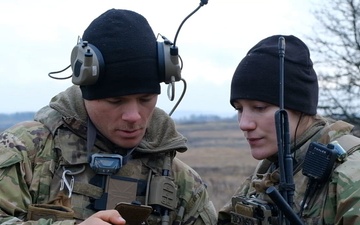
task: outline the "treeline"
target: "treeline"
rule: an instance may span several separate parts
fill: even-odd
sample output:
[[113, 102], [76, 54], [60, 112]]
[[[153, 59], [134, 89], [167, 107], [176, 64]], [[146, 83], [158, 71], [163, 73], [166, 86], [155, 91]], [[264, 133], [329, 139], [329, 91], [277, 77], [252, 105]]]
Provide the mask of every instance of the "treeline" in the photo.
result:
[[20, 112], [19, 113], [7, 114], [0, 114], [0, 131], [2, 131], [11, 126], [19, 122], [29, 120], [33, 120], [35, 112]]
[[[6, 129], [19, 122], [29, 120], [33, 120], [35, 112], [18, 112], [20, 113], [6, 114], [1, 114], [0, 112], [0, 132]], [[233, 117], [226, 118], [215, 115], [195, 115], [193, 114], [186, 117], [183, 117], [179, 119], [175, 119], [176, 124], [177, 123], [184, 124], [190, 124], [207, 122], [218, 121], [236, 121], [236, 115]]]
[[193, 114], [186, 117], [178, 119], [174, 119], [176, 123], [183, 124], [187, 124], [202, 123], [206, 122], [223, 121], [236, 121], [237, 119], [237, 117], [236, 113], [233, 117], [223, 117], [216, 115], [207, 115], [201, 114], [195, 115]]

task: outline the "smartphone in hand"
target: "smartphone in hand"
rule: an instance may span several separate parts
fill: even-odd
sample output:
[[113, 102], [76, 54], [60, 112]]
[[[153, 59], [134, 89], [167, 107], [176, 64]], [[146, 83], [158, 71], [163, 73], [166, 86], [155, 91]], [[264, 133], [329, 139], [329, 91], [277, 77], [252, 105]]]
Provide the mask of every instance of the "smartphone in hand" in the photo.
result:
[[152, 207], [147, 205], [136, 204], [124, 202], [119, 202], [115, 207], [115, 208], [126, 221], [126, 224], [131, 225], [140, 225], [145, 224], [145, 222], [151, 213], [152, 211]]

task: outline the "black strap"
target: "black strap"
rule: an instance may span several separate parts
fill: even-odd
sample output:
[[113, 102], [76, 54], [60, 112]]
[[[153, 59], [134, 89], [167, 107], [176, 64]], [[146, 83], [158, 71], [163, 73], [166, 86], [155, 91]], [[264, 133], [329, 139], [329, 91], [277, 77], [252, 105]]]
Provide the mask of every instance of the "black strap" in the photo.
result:
[[96, 129], [89, 117], [87, 123], [87, 152], [88, 158], [90, 158], [91, 152], [92, 149], [95, 143], [96, 137]]

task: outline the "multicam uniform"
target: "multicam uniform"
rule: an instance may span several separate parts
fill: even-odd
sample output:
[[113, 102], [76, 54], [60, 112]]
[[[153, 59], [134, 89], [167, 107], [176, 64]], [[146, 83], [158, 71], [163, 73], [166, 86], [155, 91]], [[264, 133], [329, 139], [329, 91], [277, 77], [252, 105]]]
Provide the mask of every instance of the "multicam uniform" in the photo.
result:
[[[325, 145], [337, 139], [341, 145], [348, 153], [346, 161], [337, 165], [327, 182], [317, 189], [313, 197], [308, 201], [301, 218], [304, 224], [309, 224], [317, 225], [324, 224], [328, 225], [333, 224], [341, 224], [345, 225], [360, 224], [360, 150], [360, 139], [350, 134], [353, 126], [342, 121], [329, 121], [317, 115], [317, 122], [300, 137], [296, 140], [297, 144], [295, 147], [293, 142], [290, 149], [295, 150], [294, 171], [294, 181], [295, 185], [294, 200], [294, 212], [298, 213], [306, 190], [309, 178], [303, 175], [302, 170], [302, 164], [310, 143], [315, 142], [321, 143]], [[246, 179], [242, 186], [237, 190], [232, 199], [219, 211], [218, 218], [218, 224], [231, 224], [231, 212], [234, 212], [235, 199], [244, 199], [238, 197], [243, 196], [247, 199], [253, 196], [257, 199], [264, 200], [265, 204], [271, 203], [271, 199], [265, 194], [265, 190], [272, 185], [278, 188], [279, 178], [279, 173], [275, 165], [275, 158], [272, 160], [267, 159], [260, 162], [254, 174]], [[276, 224], [269, 222], [262, 222], [261, 224]]]
[[[35, 121], [23, 122], [12, 127], [0, 134], [0, 224], [22, 224], [24, 220], [28, 224], [72, 224], [80, 222], [102, 208], [113, 209], [117, 201], [135, 201], [145, 204], [149, 202], [149, 186], [154, 177], [161, 176], [166, 157], [170, 156], [171, 162], [170, 176], [176, 187], [176, 203], [174, 208], [169, 210], [169, 220], [171, 224], [181, 221], [186, 224], [216, 224], [215, 208], [210, 200], [204, 183], [195, 171], [175, 157], [176, 151], [183, 152], [187, 150], [185, 143], [186, 139], [176, 131], [174, 124], [170, 117], [160, 109], [156, 108], [145, 137], [119, 172], [104, 182], [103, 175], [96, 175], [89, 166], [86, 142], [87, 118], [80, 91], [78, 87], [74, 86], [52, 98], [49, 106], [40, 110], [35, 117]], [[112, 144], [105, 138], [98, 134], [91, 153], [115, 153], [124, 155], [128, 152]], [[161, 224], [161, 215], [154, 214], [149, 217], [149, 224]], [[103, 203], [98, 199], [109, 199]], [[70, 184], [72, 191], [67, 190]]]

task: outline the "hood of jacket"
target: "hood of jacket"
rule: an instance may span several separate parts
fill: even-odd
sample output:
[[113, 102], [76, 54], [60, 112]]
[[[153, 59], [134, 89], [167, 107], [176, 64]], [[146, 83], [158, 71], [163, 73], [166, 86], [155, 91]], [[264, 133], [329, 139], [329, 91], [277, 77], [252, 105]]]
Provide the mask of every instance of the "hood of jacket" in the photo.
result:
[[[55, 135], [58, 128], [62, 126], [68, 127], [73, 133], [82, 138], [86, 139], [88, 115], [86, 111], [80, 88], [74, 85], [63, 91], [52, 98], [49, 104], [38, 111], [35, 116], [35, 120], [39, 121], [49, 128], [53, 135]], [[186, 143], [187, 139], [176, 130], [175, 124], [171, 117], [164, 111], [156, 107], [144, 137], [134, 151], [146, 153], [155, 153], [171, 151], [185, 152], [187, 149]], [[96, 142], [98, 143], [100, 138], [102, 145], [108, 146], [115, 145], [105, 138], [97, 131], [98, 133]]]

